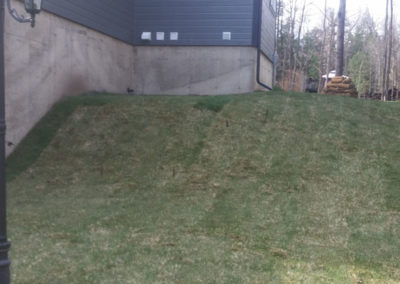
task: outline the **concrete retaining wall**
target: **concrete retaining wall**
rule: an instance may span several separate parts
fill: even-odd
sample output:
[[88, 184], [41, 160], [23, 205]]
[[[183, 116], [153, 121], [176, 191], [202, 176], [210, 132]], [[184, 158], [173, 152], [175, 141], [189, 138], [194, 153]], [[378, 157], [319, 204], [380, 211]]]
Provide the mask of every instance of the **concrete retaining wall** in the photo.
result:
[[[265, 89], [256, 83], [257, 49], [253, 47], [224, 47], [216, 46], [210, 47], [200, 46], [172, 47], [173, 46], [159, 47], [152, 46], [150, 47], [140, 46], [134, 48], [134, 69], [135, 85], [134, 89], [137, 94], [163, 94], [184, 95], [189, 94], [210, 95], [244, 93]], [[269, 86], [273, 86], [273, 63], [264, 55], [262, 55], [260, 73], [261, 81]]]
[[[274, 67], [272, 62], [262, 53], [261, 52], [260, 67], [260, 78], [261, 82], [267, 85], [272, 87], [274, 82], [273, 81], [273, 77]], [[266, 90], [261, 86], [257, 84], [255, 86], [255, 90]]]
[[256, 50], [254, 47], [203, 47], [194, 46], [182, 47], [146, 47], [143, 46], [134, 48], [134, 62], [135, 92], [139, 94], [170, 94], [179, 95], [192, 94], [209, 95], [243, 93], [254, 91], [255, 82]]
[[[32, 30], [29, 24], [21, 24], [14, 21], [6, 11], [5, 34], [6, 111], [7, 132], [6, 140], [16, 145], [52, 106], [63, 96], [74, 95], [90, 91], [103, 91], [125, 93], [127, 88], [133, 86], [133, 47], [127, 44], [49, 13], [42, 12], [37, 17], [36, 27]], [[24, 8], [19, 1], [12, 1], [12, 5], [18, 11], [24, 12]], [[8, 155], [16, 146], [7, 146], [6, 151]]]

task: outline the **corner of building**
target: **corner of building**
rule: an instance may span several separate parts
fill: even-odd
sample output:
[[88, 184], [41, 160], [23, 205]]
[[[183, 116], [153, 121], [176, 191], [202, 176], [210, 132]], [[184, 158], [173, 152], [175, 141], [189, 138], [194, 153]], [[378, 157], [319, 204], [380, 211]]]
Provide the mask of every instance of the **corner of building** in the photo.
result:
[[[268, 86], [273, 87], [274, 85], [274, 73], [275, 75], [274, 68], [274, 63], [262, 52], [261, 51], [260, 60], [260, 81], [267, 85]], [[254, 89], [258, 91], [269, 91], [255, 81], [255, 85]]]
[[[105, 91], [119, 93], [125, 93], [127, 88], [133, 86], [133, 46], [50, 13], [42, 11], [33, 30], [28, 24], [21, 24], [14, 21], [7, 12], [5, 18], [5, 42], [6, 112], [7, 130], [6, 139], [9, 145], [17, 145], [29, 131], [47, 112], [63, 96], [79, 94], [92, 91]], [[12, 1], [13, 7], [19, 11], [24, 11], [23, 4], [18, 1]], [[6, 153], [10, 153], [14, 150], [15, 146], [7, 146]]]

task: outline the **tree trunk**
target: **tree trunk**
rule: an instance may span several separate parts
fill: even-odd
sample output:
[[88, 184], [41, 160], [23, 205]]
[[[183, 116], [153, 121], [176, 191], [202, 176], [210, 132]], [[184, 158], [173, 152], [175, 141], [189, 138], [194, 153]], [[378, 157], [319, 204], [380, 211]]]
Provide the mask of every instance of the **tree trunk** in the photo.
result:
[[[389, 34], [388, 53], [388, 65], [387, 84], [388, 88], [386, 89], [389, 89], [390, 77], [390, 75], [392, 68], [391, 64], [392, 60], [392, 55], [393, 37], [393, 0], [390, 0], [390, 19]], [[392, 95], [393, 93], [393, 85], [392, 87]]]
[[[385, 58], [384, 61], [383, 78], [382, 100], [385, 101], [387, 100], [389, 85], [390, 76], [391, 68], [392, 46], [393, 42], [393, 0], [387, 0], [386, 3], [385, 29], [385, 34], [384, 38], [385, 46], [385, 50], [384, 54]], [[390, 16], [389, 13], [389, 4], [390, 6]], [[390, 17], [390, 24], [389, 21], [389, 15]]]
[[327, 33], [326, 29], [327, 15], [327, 0], [325, 0], [324, 12], [323, 27], [323, 36], [321, 48], [320, 53], [320, 59], [319, 76], [318, 93], [321, 93], [324, 86], [324, 84], [322, 84], [323, 68], [323, 63], [324, 55], [326, 51], [326, 41]]
[[[361, 80], [361, 73], [363, 69], [364, 62], [364, 58], [362, 58], [361, 61], [360, 66], [358, 72], [358, 82], [362, 81]], [[360, 92], [358, 95], [358, 98], [360, 98]]]
[[[307, 4], [307, 0], [304, 0], [303, 4], [301, 17], [300, 19], [298, 32], [297, 36], [296, 47], [294, 51], [294, 62], [292, 75], [291, 79], [290, 88], [293, 92], [295, 89], [297, 78], [297, 67], [299, 63], [298, 62], [298, 56], [301, 49], [301, 37], [302, 29], [304, 21], [306, 4]], [[302, 91], [304, 90], [299, 90]]]
[[383, 70], [382, 89], [382, 95], [381, 100], [384, 101], [386, 100], [386, 96], [387, 86], [386, 82], [387, 80], [387, 55], [388, 51], [387, 47], [388, 39], [388, 14], [389, 0], [386, 0], [386, 11], [385, 16], [384, 35], [384, 63]]
[[291, 77], [292, 79], [293, 74], [294, 62], [293, 64], [294, 58], [294, 50], [293, 46], [294, 40], [294, 32], [296, 20], [297, 10], [297, 0], [291, 0], [290, 2], [290, 6], [289, 27], [289, 36], [288, 49], [289, 53], [288, 64], [288, 68], [289, 74], [285, 77], [288, 78], [288, 89], [292, 90]]
[[326, 73], [327, 77], [325, 81], [324, 87], [326, 88], [328, 83], [332, 60], [331, 59], [333, 51], [334, 45], [335, 25], [335, 19], [334, 14], [332, 11], [330, 14], [330, 31], [329, 38], [327, 55], [326, 66]]
[[340, 0], [340, 6], [338, 16], [338, 29], [337, 44], [337, 48], [336, 69], [336, 76], [341, 76], [343, 75], [344, 63], [344, 44], [345, 24], [346, 4], [346, 0]]

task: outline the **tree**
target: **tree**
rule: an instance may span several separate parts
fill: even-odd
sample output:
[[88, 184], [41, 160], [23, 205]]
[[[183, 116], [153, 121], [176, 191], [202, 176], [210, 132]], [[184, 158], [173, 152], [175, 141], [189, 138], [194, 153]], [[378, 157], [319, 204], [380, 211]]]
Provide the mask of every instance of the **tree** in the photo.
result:
[[[332, 59], [334, 52], [334, 46], [335, 26], [335, 20], [334, 11], [330, 10], [328, 21], [330, 28], [328, 32], [327, 51], [325, 55], [326, 57], [325, 74], [329, 74], [331, 70], [334, 59]], [[325, 84], [324, 87], [326, 87], [329, 80], [325, 80]]]
[[344, 42], [345, 26], [346, 4], [346, 0], [340, 0], [340, 4], [338, 16], [338, 29], [337, 44], [337, 48], [336, 69], [336, 76], [341, 76], [343, 75], [344, 67]]
[[380, 66], [380, 53], [379, 36], [376, 30], [374, 21], [368, 10], [365, 10], [352, 29], [348, 33], [348, 44], [347, 48], [349, 61], [347, 71], [357, 88], [359, 94], [372, 93], [377, 90], [378, 77]]
[[[384, 59], [383, 79], [382, 88], [383, 86], [382, 95], [382, 101], [386, 101], [389, 88], [389, 84], [391, 68], [392, 51], [393, 41], [393, 0], [386, 0], [386, 8], [385, 25], [384, 30], [385, 28], [384, 43], [385, 44]], [[390, 7], [390, 15], [389, 12], [389, 5]]]
[[363, 51], [359, 51], [351, 58], [348, 67], [348, 71], [349, 75], [352, 79], [360, 95], [361, 94], [367, 93], [370, 91], [371, 71], [371, 56], [367, 53]]
[[277, 50], [280, 61], [277, 70], [277, 78], [279, 85], [285, 89], [294, 89], [297, 81], [297, 71], [302, 69], [302, 61], [300, 60], [302, 47], [301, 42], [303, 28], [303, 24], [305, 20], [305, 15], [307, 3], [307, 0], [302, 0], [302, 7], [300, 17], [299, 16], [299, 9], [298, 5], [300, 0], [283, 0], [278, 2], [278, 8], [277, 31], [278, 38], [277, 43]]
[[323, 73], [323, 59], [325, 51], [325, 49], [327, 34], [326, 26], [327, 20], [327, 0], [325, 0], [324, 5], [323, 27], [323, 33], [322, 44], [320, 50], [320, 63], [319, 74], [318, 93], [322, 92], [323, 86], [321, 82], [321, 81]]
[[305, 18], [305, 9], [307, 4], [307, 0], [303, 0], [302, 12], [300, 18], [300, 20], [298, 26], [298, 31], [295, 49], [294, 52], [294, 60], [291, 74], [290, 83], [290, 89], [293, 90], [295, 89], [296, 78], [297, 72], [297, 67], [300, 67], [300, 70], [302, 66], [297, 66], [302, 63], [299, 61], [299, 57], [301, 50], [301, 39], [303, 26]]
[[321, 78], [323, 74], [322, 68], [320, 62], [322, 57], [321, 52], [323, 45], [323, 29], [315, 28], [309, 32], [305, 33], [301, 40], [302, 50], [300, 59], [302, 68], [302, 70], [308, 78], [312, 78], [314, 79]]

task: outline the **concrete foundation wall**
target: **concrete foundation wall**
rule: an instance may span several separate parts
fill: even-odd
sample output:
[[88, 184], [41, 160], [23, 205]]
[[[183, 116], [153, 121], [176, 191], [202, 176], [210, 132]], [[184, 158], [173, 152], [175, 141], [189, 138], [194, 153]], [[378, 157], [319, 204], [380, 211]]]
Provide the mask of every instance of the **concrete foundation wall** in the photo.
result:
[[[5, 33], [5, 62], [6, 84], [6, 115], [7, 129], [6, 140], [16, 145], [52, 106], [63, 96], [74, 95], [90, 91], [103, 91], [125, 93], [127, 88], [133, 86], [133, 47], [127, 44], [49, 13], [41, 12], [37, 17], [36, 27], [32, 29], [29, 24], [21, 24], [14, 21], [8, 13], [6, 13]], [[19, 1], [12, 1], [13, 8], [22, 13], [24, 9]], [[16, 146], [7, 146], [7, 154], [13, 150]]]
[[[273, 87], [273, 83], [274, 81], [273, 76], [274, 68], [273, 64], [265, 55], [261, 53], [260, 66], [260, 78], [261, 82], [271, 87]], [[266, 89], [261, 86], [257, 84], [255, 86], [255, 90], [264, 90]]]
[[221, 94], [244, 93], [254, 91], [256, 58], [257, 53], [255, 47], [219, 47], [215, 46], [211, 47], [200, 46], [174, 47], [169, 46], [161, 47], [148, 47], [140, 46], [134, 48], [134, 61], [135, 93], [140, 94], [165, 94], [184, 95], [189, 94], [212, 95]]

